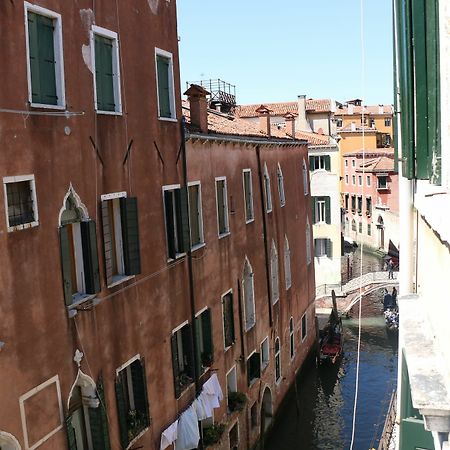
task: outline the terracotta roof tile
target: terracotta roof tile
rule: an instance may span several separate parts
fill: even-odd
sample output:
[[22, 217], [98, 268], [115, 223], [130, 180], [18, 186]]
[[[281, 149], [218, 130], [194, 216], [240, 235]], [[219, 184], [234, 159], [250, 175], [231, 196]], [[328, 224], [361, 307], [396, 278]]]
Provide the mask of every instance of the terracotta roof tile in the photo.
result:
[[342, 115], [362, 115], [362, 110], [364, 107], [364, 113], [367, 115], [373, 115], [386, 114], [393, 115], [393, 105], [371, 105], [357, 106], [353, 106], [353, 112], [349, 113], [348, 106], [344, 106], [336, 109], [335, 115], [339, 116]]
[[[298, 102], [279, 102], [277, 103], [263, 103], [264, 106], [271, 110], [271, 116], [283, 116], [289, 112], [294, 114], [298, 114]], [[309, 112], [329, 112], [331, 109], [331, 99], [306, 99], [306, 110]], [[248, 105], [241, 105], [236, 108], [235, 112], [236, 116], [243, 118], [255, 117], [259, 116], [256, 110], [262, 105], [258, 104], [250, 104]]]

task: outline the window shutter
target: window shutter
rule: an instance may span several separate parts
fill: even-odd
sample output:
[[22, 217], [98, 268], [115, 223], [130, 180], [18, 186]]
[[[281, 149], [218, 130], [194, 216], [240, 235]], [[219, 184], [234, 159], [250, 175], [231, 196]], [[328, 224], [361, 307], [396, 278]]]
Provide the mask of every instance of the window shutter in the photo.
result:
[[72, 289], [71, 266], [71, 258], [69, 236], [67, 228], [67, 224], [59, 228], [60, 234], [60, 243], [61, 259], [61, 263], [63, 282], [63, 288], [64, 292], [65, 304], [68, 306], [72, 304]]
[[111, 450], [108, 428], [108, 421], [106, 409], [106, 405], [102, 382], [100, 379], [97, 383], [97, 393], [100, 403], [97, 408], [88, 408], [89, 422], [93, 446], [93, 450]]
[[164, 193], [165, 215], [166, 219], [166, 226], [167, 240], [168, 252], [169, 258], [176, 259], [175, 234], [174, 210], [173, 199], [173, 195], [171, 190], [165, 190]]
[[331, 170], [330, 155], [326, 155], [324, 156], [325, 164], [325, 168], [328, 172], [329, 171]]
[[318, 239], [314, 239], [314, 253], [315, 257], [318, 257], [319, 256], [318, 251], [318, 247], [317, 243]]
[[331, 214], [330, 201], [330, 197], [328, 196], [323, 198], [326, 200], [325, 201], [326, 222], [327, 224], [331, 224]]
[[314, 162], [314, 156], [309, 156], [309, 161], [310, 171], [314, 171], [315, 167]]
[[207, 309], [202, 315], [202, 330], [204, 342], [204, 352], [207, 359], [209, 363], [213, 362], [214, 353], [213, 338], [212, 330], [211, 315], [211, 310]]
[[126, 275], [136, 275], [141, 273], [140, 251], [139, 238], [138, 209], [137, 200], [136, 196], [127, 198], [123, 197], [120, 200], [121, 219], [122, 231], [125, 272]]
[[326, 239], [326, 251], [327, 257], [332, 258], [333, 256], [332, 247], [332, 243], [331, 239]]
[[97, 110], [105, 110], [103, 98], [103, 92], [102, 90], [103, 86], [102, 73], [103, 69], [102, 48], [101, 37], [95, 34], [94, 39], [95, 66], [96, 96]]
[[219, 234], [226, 232], [225, 225], [225, 207], [224, 190], [223, 185], [224, 187], [224, 181], [222, 180], [217, 182], [216, 183], [217, 205], [218, 220]]
[[201, 243], [200, 228], [200, 213], [199, 200], [200, 202], [199, 193], [199, 185], [193, 185], [188, 188], [189, 196], [189, 207], [190, 221], [191, 241], [191, 245], [193, 246]]
[[202, 372], [202, 360], [203, 354], [201, 351], [202, 346], [201, 339], [201, 335], [200, 330], [202, 326], [201, 320], [201, 316], [197, 316], [194, 321], [194, 337], [195, 339], [197, 352], [195, 360], [196, 366], [196, 371], [199, 376]]
[[232, 294], [227, 294], [223, 299], [224, 328], [225, 340], [225, 346], [227, 347], [232, 346], [235, 340], [234, 329], [233, 299]]
[[171, 337], [171, 342], [172, 362], [174, 385], [175, 397], [177, 398], [179, 397], [181, 393], [178, 381], [179, 377], [179, 359], [177, 341], [177, 336], [175, 332]]
[[166, 58], [161, 56], [157, 56], [157, 68], [158, 90], [159, 109], [159, 113], [160, 117], [171, 117], [170, 99], [169, 82], [169, 60]]
[[30, 72], [31, 80], [32, 102], [35, 103], [41, 103], [41, 97], [39, 65], [38, 37], [37, 18], [37, 14], [28, 11], [28, 36], [29, 50]]
[[191, 326], [192, 325], [188, 324], [183, 327], [181, 331], [182, 337], [182, 343], [183, 351], [185, 359], [186, 369], [187, 374], [192, 378], [194, 378], [194, 353], [192, 341], [192, 331]]
[[54, 52], [54, 30], [53, 19], [39, 15], [37, 15], [38, 46], [39, 58], [39, 75], [41, 95], [41, 101], [45, 104], [57, 104], [56, 83], [56, 77], [55, 68], [56, 64]]
[[86, 294], [95, 294], [101, 291], [100, 282], [99, 266], [97, 249], [96, 228], [95, 221], [90, 220], [80, 224], [81, 229], [82, 247], [83, 253], [84, 273], [86, 289]]
[[101, 111], [115, 111], [116, 107], [114, 97], [114, 78], [112, 52], [113, 54], [113, 44], [112, 40], [95, 34], [95, 55], [96, 77], [97, 105], [97, 109]]
[[312, 209], [312, 223], [315, 224], [316, 222], [316, 207], [317, 201], [316, 197], [311, 197]]
[[181, 240], [181, 246], [180, 251], [187, 252], [190, 246], [189, 216], [188, 193], [187, 187], [183, 187], [175, 191], [176, 198], [177, 212], [179, 219], [179, 236]]
[[68, 449], [71, 450], [77, 450], [75, 431], [72, 425], [72, 416], [68, 416], [65, 420], [66, 429], [68, 445]]
[[128, 412], [126, 406], [124, 394], [124, 390], [123, 381], [121, 377], [117, 375], [116, 380], [115, 388], [116, 392], [117, 412], [119, 424], [120, 438], [121, 445], [124, 450], [129, 444], [128, 434], [127, 423], [127, 418]]
[[113, 281], [113, 257], [114, 257], [112, 248], [113, 244], [112, 233], [112, 229], [109, 216], [109, 201], [101, 201], [101, 207], [103, 231], [104, 252], [105, 264], [106, 282], [107, 286], [111, 285]]
[[149, 426], [149, 413], [148, 396], [146, 380], [145, 363], [144, 358], [142, 358], [138, 361], [136, 361], [131, 364], [131, 372], [135, 407], [145, 422], [145, 427]]

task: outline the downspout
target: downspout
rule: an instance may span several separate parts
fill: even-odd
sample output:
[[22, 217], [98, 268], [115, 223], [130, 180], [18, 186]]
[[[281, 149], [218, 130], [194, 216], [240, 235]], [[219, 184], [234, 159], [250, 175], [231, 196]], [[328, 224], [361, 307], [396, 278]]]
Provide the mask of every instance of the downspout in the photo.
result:
[[256, 150], [258, 169], [258, 173], [260, 193], [262, 218], [263, 230], [264, 249], [265, 259], [266, 272], [267, 292], [269, 319], [269, 325], [271, 328], [273, 324], [272, 309], [270, 290], [270, 279], [269, 260], [267, 240], [267, 228], [266, 217], [264, 192], [262, 170], [261, 166], [260, 147], [261, 146], [257, 145]]

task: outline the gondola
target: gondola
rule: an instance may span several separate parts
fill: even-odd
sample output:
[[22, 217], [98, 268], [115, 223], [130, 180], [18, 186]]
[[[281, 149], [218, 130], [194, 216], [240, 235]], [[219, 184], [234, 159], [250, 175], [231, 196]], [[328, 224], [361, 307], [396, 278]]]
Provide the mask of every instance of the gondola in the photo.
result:
[[328, 321], [322, 330], [320, 330], [319, 337], [320, 359], [320, 363], [328, 363], [335, 364], [342, 355], [343, 353], [343, 332], [342, 321], [337, 310], [336, 299], [334, 289], [332, 293], [333, 306]]

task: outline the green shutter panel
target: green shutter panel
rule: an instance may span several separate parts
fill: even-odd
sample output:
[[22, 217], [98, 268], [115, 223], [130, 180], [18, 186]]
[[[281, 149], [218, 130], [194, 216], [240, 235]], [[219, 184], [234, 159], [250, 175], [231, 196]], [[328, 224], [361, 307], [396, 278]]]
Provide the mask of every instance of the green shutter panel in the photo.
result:
[[28, 11], [28, 34], [29, 52], [30, 72], [31, 80], [32, 102], [35, 103], [41, 103], [41, 94], [39, 72], [39, 59], [38, 42], [37, 19], [37, 14]]
[[72, 416], [68, 416], [65, 420], [66, 429], [68, 445], [68, 449], [71, 450], [77, 450], [76, 440], [75, 431], [72, 425]]
[[178, 381], [179, 377], [179, 361], [177, 341], [177, 335], [172, 333], [171, 340], [172, 363], [173, 373], [174, 385], [175, 397], [177, 398], [180, 396], [181, 392]]
[[172, 191], [166, 190], [164, 193], [164, 201], [166, 224], [167, 244], [168, 248], [168, 252], [169, 258], [175, 259], [176, 257], [175, 235], [174, 210], [173, 198]]
[[86, 294], [95, 294], [101, 291], [100, 282], [99, 266], [97, 249], [96, 226], [95, 221], [90, 220], [80, 224], [81, 229], [82, 247], [83, 253], [84, 273], [86, 289]]
[[169, 59], [159, 56], [157, 58], [157, 68], [158, 90], [159, 109], [159, 113], [160, 117], [171, 117], [170, 99], [169, 80]]
[[214, 351], [213, 342], [212, 326], [211, 317], [211, 310], [207, 309], [202, 315], [202, 328], [204, 343], [204, 348], [205, 358], [204, 362], [208, 362], [209, 366], [213, 361], [213, 349]]
[[63, 282], [63, 286], [65, 302], [68, 306], [72, 304], [72, 289], [71, 266], [71, 258], [69, 237], [67, 228], [67, 224], [59, 228], [60, 236], [60, 241], [61, 263]]
[[317, 239], [314, 239], [314, 256], [317, 257], [318, 257], [318, 250], [317, 243]]
[[326, 155], [324, 156], [325, 164], [325, 168], [328, 172], [329, 171], [331, 170], [330, 155]]
[[95, 67], [96, 102], [97, 104], [96, 106], [97, 110], [105, 110], [103, 99], [103, 93], [102, 89], [103, 85], [102, 76], [103, 65], [102, 50], [102, 45], [100, 36], [95, 35], [94, 39]]
[[112, 233], [109, 214], [109, 209], [108, 207], [109, 201], [102, 201], [101, 204], [102, 224], [103, 230], [103, 237], [105, 266], [106, 282], [107, 286], [111, 285], [113, 281], [113, 253], [112, 248], [113, 244]]
[[97, 109], [101, 111], [115, 111], [116, 109], [114, 94], [114, 83], [113, 60], [113, 44], [112, 40], [101, 36], [95, 35], [95, 54], [96, 76], [97, 105]]
[[232, 346], [235, 340], [234, 329], [234, 325], [233, 302], [233, 298], [231, 294], [227, 294], [223, 299], [223, 304], [224, 326], [224, 331], [225, 335], [224, 338], [226, 347]]
[[196, 346], [197, 352], [195, 360], [196, 366], [196, 370], [198, 376], [202, 373], [202, 364], [203, 354], [201, 351], [202, 346], [201, 339], [201, 334], [200, 330], [202, 326], [201, 320], [201, 316], [197, 316], [194, 321], [194, 335]]
[[257, 379], [261, 377], [261, 362], [260, 353], [255, 353], [254, 358], [254, 373]]
[[117, 375], [115, 387], [116, 392], [117, 412], [119, 424], [120, 438], [121, 445], [124, 450], [128, 445], [129, 441], [128, 437], [127, 420], [128, 410], [127, 412], [126, 405], [124, 395], [124, 390], [123, 381], [121, 377]]
[[138, 209], [137, 200], [136, 196], [127, 198], [123, 197], [120, 199], [121, 219], [123, 244], [124, 262], [126, 275], [136, 275], [141, 273], [140, 251], [139, 236]]
[[309, 161], [310, 171], [313, 171], [314, 169], [314, 156], [309, 156]]
[[144, 357], [140, 361], [136, 361], [131, 364], [131, 372], [135, 407], [144, 421], [145, 427], [149, 426], [149, 415], [148, 394], [147, 390], [146, 377]]
[[326, 224], [331, 224], [331, 212], [330, 201], [330, 197], [326, 196], [328, 197], [324, 197], [325, 201]]
[[41, 98], [42, 103], [56, 105], [58, 100], [56, 92], [56, 64], [54, 50], [54, 29], [53, 20], [45, 16], [37, 15], [38, 46], [39, 52], [39, 63]]
[[312, 209], [312, 223], [315, 224], [316, 222], [316, 205], [317, 201], [316, 197], [311, 197]]
[[331, 239], [326, 239], [326, 251], [327, 257], [332, 258], [333, 256], [332, 246], [332, 242]]
[[100, 403], [97, 408], [88, 408], [89, 420], [91, 434], [93, 447], [93, 450], [111, 450], [108, 428], [108, 421], [106, 409], [106, 405], [102, 382], [100, 379], [97, 383], [97, 393]]
[[187, 366], [187, 375], [194, 379], [195, 370], [194, 365], [194, 358], [193, 339], [191, 326], [192, 325], [188, 324], [181, 329], [182, 338], [182, 343], [183, 351], [185, 358], [185, 362]]
[[177, 211], [177, 217], [179, 218], [178, 225], [178, 235], [181, 242], [181, 251], [186, 252], [189, 250], [190, 246], [189, 213], [188, 196], [188, 192], [187, 187], [183, 187], [175, 191]]

